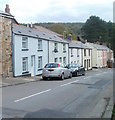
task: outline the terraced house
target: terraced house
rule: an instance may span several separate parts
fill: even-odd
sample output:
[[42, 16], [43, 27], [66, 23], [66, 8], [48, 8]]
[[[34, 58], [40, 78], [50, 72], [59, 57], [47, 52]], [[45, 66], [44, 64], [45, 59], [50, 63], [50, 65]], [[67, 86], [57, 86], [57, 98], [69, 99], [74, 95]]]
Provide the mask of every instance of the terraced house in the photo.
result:
[[[44, 29], [40, 27], [36, 27], [19, 25], [15, 18], [10, 14], [10, 10], [8, 5], [6, 5], [6, 7], [5, 12], [1, 11], [0, 12], [0, 76], [4, 77], [11, 76], [22, 76], [29, 75], [33, 76], [42, 74], [42, 69], [47, 63], [56, 62], [62, 63], [65, 65], [69, 63], [78, 63], [85, 67], [85, 70], [89, 70], [93, 67], [106, 67], [107, 65], [107, 60], [113, 60], [113, 52], [108, 48], [104, 46], [86, 42], [85, 44], [80, 41], [64, 40], [63, 37], [58, 34], [51, 31], [47, 30], [44, 31]], [[110, 52], [112, 54], [107, 54]]]
[[65, 64], [67, 64], [69, 61], [69, 57], [68, 59], [69, 53], [69, 43], [65, 41], [61, 38], [55, 35], [42, 32], [40, 32], [37, 30], [36, 29], [23, 26], [19, 25], [13, 24], [13, 60], [14, 76], [30, 75], [34, 76], [35, 75], [39, 75], [42, 73], [42, 69], [45, 65], [46, 63], [53, 62], [59, 62]]

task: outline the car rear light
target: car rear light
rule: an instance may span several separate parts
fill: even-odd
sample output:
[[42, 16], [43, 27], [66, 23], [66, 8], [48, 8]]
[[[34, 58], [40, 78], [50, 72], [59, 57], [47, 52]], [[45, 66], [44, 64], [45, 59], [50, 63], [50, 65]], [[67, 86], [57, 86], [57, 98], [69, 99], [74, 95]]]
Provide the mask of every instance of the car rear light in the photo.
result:
[[60, 67], [60, 64], [58, 64], [58, 67]]

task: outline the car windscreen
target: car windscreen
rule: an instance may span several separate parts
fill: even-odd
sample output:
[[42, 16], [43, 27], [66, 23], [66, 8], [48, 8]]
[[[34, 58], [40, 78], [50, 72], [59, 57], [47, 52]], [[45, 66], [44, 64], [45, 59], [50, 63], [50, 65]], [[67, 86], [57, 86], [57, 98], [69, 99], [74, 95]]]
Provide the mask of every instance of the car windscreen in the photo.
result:
[[71, 68], [76, 68], [80, 66], [77, 64], [69, 64], [68, 67]]
[[52, 64], [47, 64], [46, 63], [45, 68], [57, 68], [58, 66], [58, 64], [50, 63]]

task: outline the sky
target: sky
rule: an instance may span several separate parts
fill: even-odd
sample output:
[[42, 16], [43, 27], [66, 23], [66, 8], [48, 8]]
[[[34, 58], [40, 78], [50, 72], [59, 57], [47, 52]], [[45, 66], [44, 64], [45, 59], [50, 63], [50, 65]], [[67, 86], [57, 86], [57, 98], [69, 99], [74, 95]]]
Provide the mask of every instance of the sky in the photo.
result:
[[4, 11], [6, 4], [9, 4], [11, 13], [19, 23], [28, 23], [53, 22], [86, 22], [86, 21], [90, 16], [94, 15], [99, 17], [104, 20], [108, 22], [109, 21], [113, 22], [113, 4], [114, 0], [0, 0], [0, 10]]

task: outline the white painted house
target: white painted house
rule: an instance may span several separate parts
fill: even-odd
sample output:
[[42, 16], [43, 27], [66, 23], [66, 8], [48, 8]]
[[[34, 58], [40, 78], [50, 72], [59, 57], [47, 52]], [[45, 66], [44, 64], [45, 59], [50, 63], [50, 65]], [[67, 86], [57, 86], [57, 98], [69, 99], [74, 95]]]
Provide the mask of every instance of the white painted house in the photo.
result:
[[69, 57], [68, 59], [69, 53], [69, 45], [67, 41], [65, 41], [57, 36], [56, 35], [40, 32], [38, 30], [31, 28], [19, 25], [13, 24], [13, 35], [12, 39], [13, 43], [12, 47], [13, 49], [13, 70], [14, 76], [30, 75], [34, 76], [35, 75], [39, 75], [42, 73], [42, 69], [45, 65], [46, 63], [53, 62], [60, 62], [65, 63], [65, 64], [69, 62]]
[[73, 41], [69, 42], [69, 53], [70, 63], [77, 63], [83, 65], [83, 49], [82, 44], [77, 42], [78, 41]]
[[69, 44], [69, 53], [70, 63], [76, 63], [80, 64], [85, 67], [85, 70], [89, 70], [92, 69], [92, 51], [91, 47], [86, 46], [85, 44], [79, 41], [70, 41]]
[[85, 70], [91, 70], [92, 68], [92, 48], [82, 43], [83, 44], [82, 48], [83, 46], [83, 64], [85, 68]]

